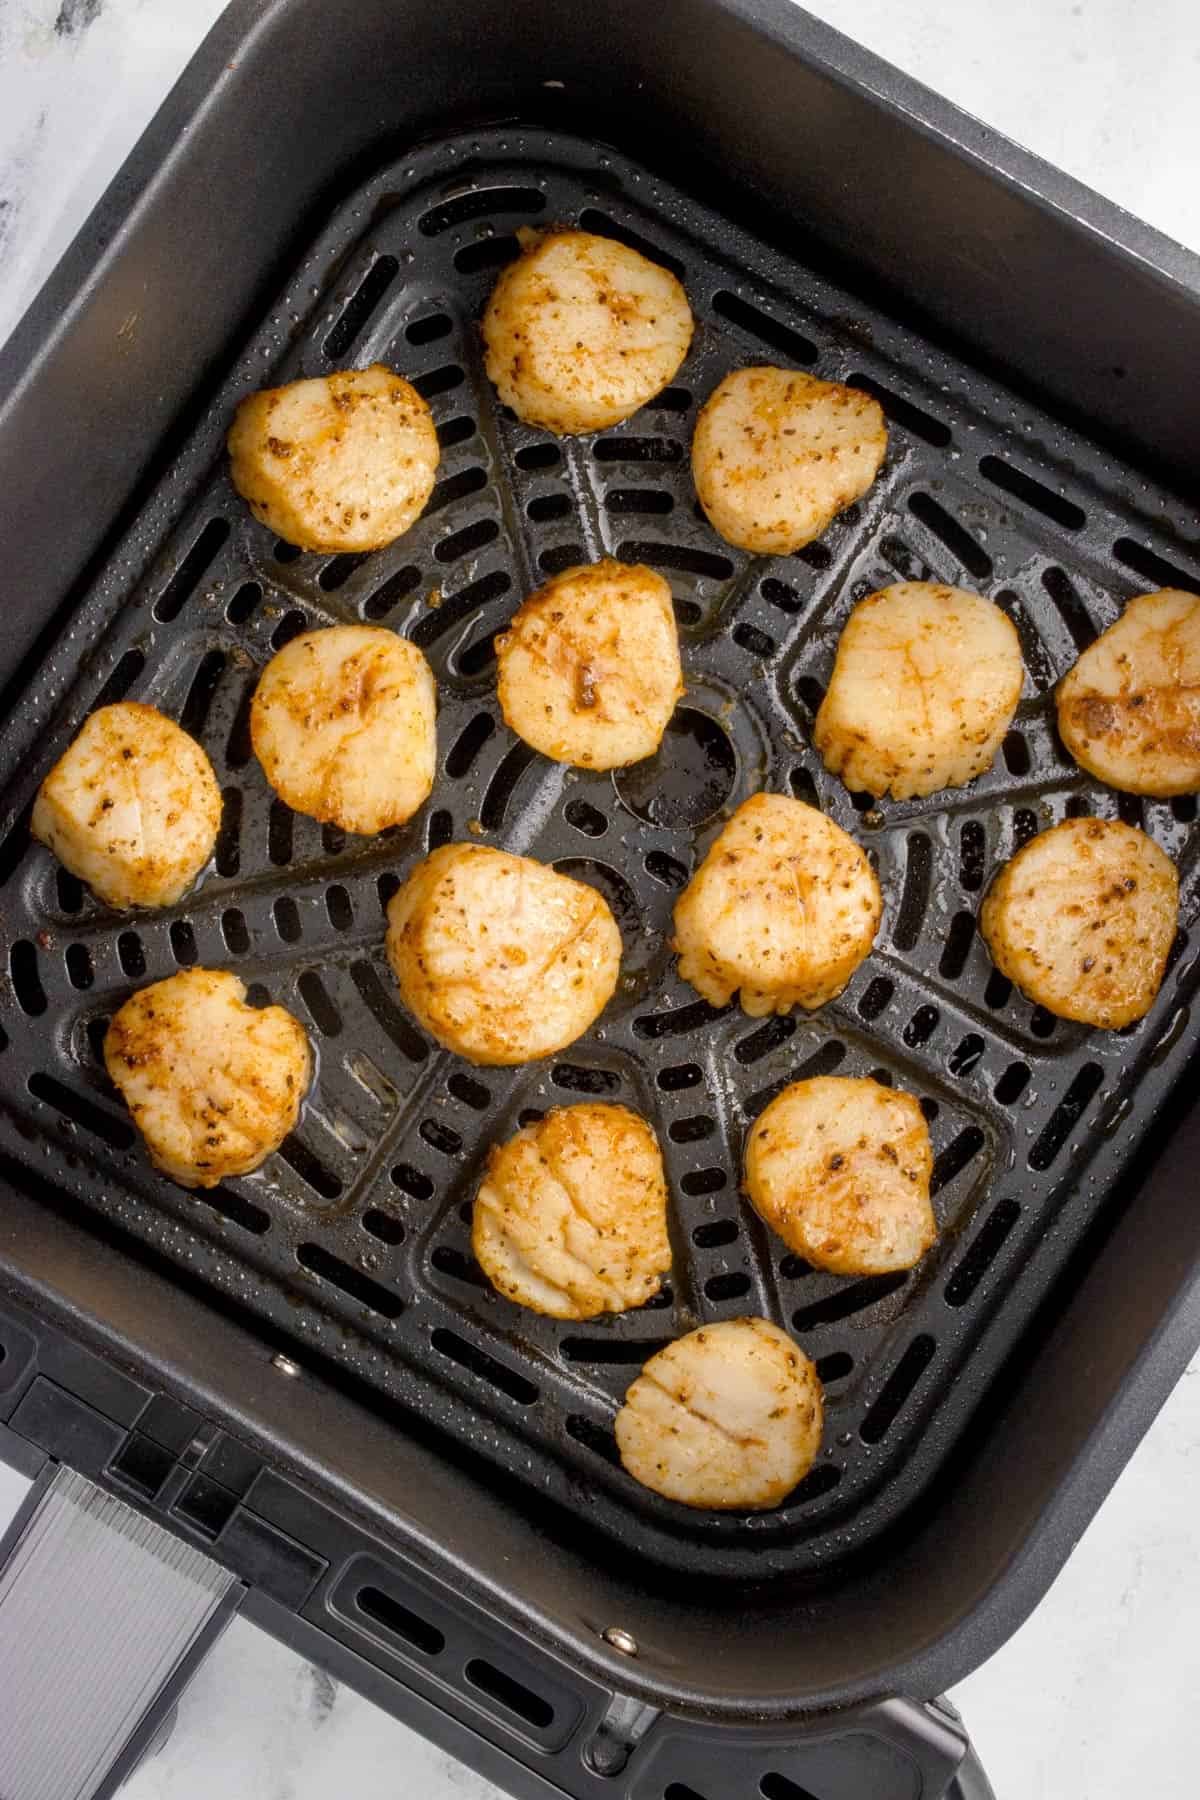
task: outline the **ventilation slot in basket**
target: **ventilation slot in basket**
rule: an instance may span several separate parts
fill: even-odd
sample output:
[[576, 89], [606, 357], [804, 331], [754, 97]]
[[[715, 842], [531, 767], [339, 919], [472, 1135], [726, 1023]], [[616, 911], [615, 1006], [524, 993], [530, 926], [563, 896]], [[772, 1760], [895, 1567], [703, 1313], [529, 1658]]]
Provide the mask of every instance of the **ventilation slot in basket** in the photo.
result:
[[474, 1111], [483, 1112], [490, 1105], [492, 1097], [490, 1090], [480, 1081], [463, 1070], [459, 1070], [452, 1073], [447, 1082], [447, 1088], [451, 1095]]
[[643, 1339], [621, 1339], [607, 1336], [589, 1337], [566, 1336], [560, 1341], [560, 1353], [567, 1362], [586, 1364], [639, 1367], [664, 1348], [670, 1340], [665, 1338]]
[[761, 1780], [759, 1785], [763, 1800], [819, 1800], [819, 1797], [778, 1772], [768, 1772]]
[[309, 1272], [384, 1318], [397, 1319], [404, 1310], [403, 1302], [387, 1288], [330, 1253], [318, 1244], [306, 1242], [297, 1246], [296, 1255], [298, 1263]]
[[[888, 1275], [865, 1278], [794, 1311], [792, 1322], [797, 1333], [815, 1329], [819, 1326], [841, 1322], [863, 1312], [899, 1291], [908, 1282], [908, 1275], [902, 1271]], [[785, 1258], [780, 1271], [785, 1272], [784, 1265], [789, 1261]]]
[[353, 345], [378, 307], [397, 275], [399, 266], [397, 259], [389, 255], [382, 255], [375, 260], [324, 341], [324, 354], [331, 361], [342, 360]]
[[130, 649], [124, 653], [96, 697], [94, 704], [96, 709], [121, 701], [126, 697], [145, 666], [145, 654], [137, 649]]
[[205, 654], [198, 665], [179, 717], [179, 725], [185, 732], [198, 739], [202, 738], [213, 698], [225, 667], [225, 656], [222, 651], [214, 650]]
[[660, 570], [666, 570], [721, 582], [729, 580], [734, 572], [734, 564], [723, 555], [689, 546], [642, 540], [628, 540], [619, 545], [617, 556], [620, 561], [631, 563], [646, 563]]
[[722, 1190], [728, 1183], [728, 1176], [722, 1168], [709, 1167], [684, 1174], [679, 1182], [683, 1193], [689, 1197], [703, 1197]]
[[998, 457], [989, 454], [982, 457], [979, 464], [980, 473], [991, 483], [1063, 528], [1075, 531], [1082, 529], [1086, 522], [1086, 515], [1080, 507], [1034, 478]]
[[644, 868], [650, 876], [664, 886], [675, 889], [680, 889], [686, 884], [688, 877], [688, 870], [681, 862], [662, 851], [652, 851], [644, 858]]
[[363, 601], [363, 613], [370, 620], [380, 620], [419, 586], [422, 574], [416, 566], [406, 565], [393, 573]]
[[945, 448], [952, 440], [952, 432], [946, 425], [903, 397], [862, 373], [856, 372], [846, 377], [848, 385], [870, 393], [878, 402], [889, 420], [935, 448]]
[[912, 1341], [886, 1383], [882, 1391], [865, 1416], [860, 1427], [860, 1438], [867, 1444], [876, 1444], [886, 1436], [905, 1403], [913, 1393], [936, 1353], [936, 1341], [927, 1334], [921, 1334]]
[[1020, 1215], [1021, 1208], [1015, 1200], [1003, 1199], [994, 1207], [966, 1253], [951, 1273], [944, 1292], [946, 1303], [954, 1308], [964, 1305], [971, 1297], [1008, 1238]]
[[739, 1227], [737, 1221], [732, 1219], [721, 1219], [708, 1222], [696, 1228], [692, 1234], [692, 1240], [697, 1247], [706, 1250], [724, 1247], [736, 1241], [739, 1236]]
[[928, 494], [916, 493], [910, 497], [908, 504], [911, 512], [943, 545], [963, 569], [978, 580], [984, 580], [991, 575], [993, 566], [990, 556], [959, 522]]
[[749, 1066], [758, 1061], [789, 1040], [794, 1034], [796, 1027], [795, 1017], [788, 1015], [774, 1015], [766, 1023], [736, 1042], [734, 1048], [735, 1060], [744, 1066]]
[[671, 1036], [688, 1034], [724, 1016], [728, 1008], [718, 1009], [703, 1001], [698, 1001], [672, 1011], [643, 1015], [633, 1021], [633, 1030], [639, 1037], [656, 1040]]
[[403, 1222], [390, 1213], [377, 1208], [371, 1208], [363, 1216], [362, 1222], [364, 1230], [381, 1242], [391, 1247], [397, 1246], [405, 1241], [406, 1231]]
[[431, 1342], [436, 1350], [521, 1405], [526, 1406], [534, 1404], [539, 1396], [539, 1389], [531, 1382], [448, 1329], [439, 1327], [431, 1333]]
[[802, 334], [731, 292], [722, 289], [714, 295], [712, 305], [718, 315], [749, 335], [779, 351], [791, 361], [806, 364], [816, 362], [819, 352], [817, 346]]
[[488, 831], [498, 829], [502, 824], [515, 791], [524, 773], [536, 761], [536, 752], [525, 743], [516, 743], [506, 754], [496, 770], [488, 786], [480, 807], [479, 820]]
[[419, 230], [427, 237], [437, 236], [454, 227], [478, 219], [504, 214], [533, 214], [542, 212], [546, 205], [546, 196], [536, 188], [516, 186], [503, 186], [476, 189], [441, 203], [423, 214], [418, 223]]
[[17, 940], [11, 947], [9, 960], [11, 982], [20, 1008], [28, 1017], [39, 1017], [46, 1012], [48, 1003], [42, 983], [36, 946], [30, 940]]
[[447, 754], [445, 762], [445, 773], [452, 779], [461, 779], [469, 773], [483, 746], [495, 731], [495, 721], [490, 714], [480, 713], [475, 716], [462, 731]]
[[229, 535], [230, 526], [227, 520], [215, 517], [206, 524], [154, 605], [153, 616], [157, 621], [168, 622], [175, 619], [201, 580]]
[[325, 1038], [335, 1038], [341, 1034], [343, 1027], [342, 1018], [319, 973], [312, 968], [302, 972], [298, 979], [298, 990], [316, 1026]]
[[966, 1127], [935, 1157], [931, 1177], [931, 1191], [934, 1195], [959, 1176], [986, 1145], [985, 1133], [979, 1127], [972, 1125]]
[[37, 1070], [28, 1077], [28, 1090], [32, 1096], [48, 1105], [70, 1124], [79, 1126], [101, 1139], [111, 1147], [120, 1150], [130, 1149], [138, 1134], [127, 1120], [112, 1116], [86, 1097], [68, 1088], [53, 1077]]
[[892, 940], [895, 948], [902, 953], [911, 953], [918, 941], [928, 905], [933, 867], [933, 844], [924, 832], [913, 832], [907, 837], [904, 884], [900, 905], [892, 930]]
[[1042, 585], [1056, 607], [1066, 625], [1077, 651], [1083, 652], [1096, 640], [1097, 630], [1078, 592], [1065, 570], [1055, 565], [1043, 570]]
[[1200, 591], [1200, 574], [1185, 571], [1153, 551], [1127, 537], [1120, 537], [1113, 546], [1113, 553], [1118, 562], [1157, 587], [1179, 588], [1192, 593]]
[[214, 1188], [198, 1191], [196, 1197], [200, 1204], [210, 1207], [221, 1216], [257, 1236], [265, 1235], [270, 1226], [270, 1215], [265, 1211], [235, 1191], [218, 1185]]
[[686, 272], [683, 263], [660, 246], [643, 237], [629, 227], [612, 219], [597, 209], [585, 209], [579, 217], [580, 229], [619, 241], [661, 267], [667, 268], [681, 280], [685, 280]]
[[394, 1184], [411, 1197], [419, 1201], [428, 1201], [435, 1193], [435, 1184], [427, 1175], [405, 1162], [394, 1166], [391, 1171], [391, 1179]]
[[1029, 1167], [1038, 1172], [1047, 1170], [1057, 1157], [1103, 1082], [1104, 1070], [1100, 1064], [1087, 1063], [1076, 1075], [1066, 1093], [1029, 1152]]
[[293, 1171], [316, 1193], [327, 1202], [339, 1198], [343, 1190], [343, 1184], [337, 1175], [325, 1166], [312, 1150], [292, 1133], [283, 1141], [278, 1153]]

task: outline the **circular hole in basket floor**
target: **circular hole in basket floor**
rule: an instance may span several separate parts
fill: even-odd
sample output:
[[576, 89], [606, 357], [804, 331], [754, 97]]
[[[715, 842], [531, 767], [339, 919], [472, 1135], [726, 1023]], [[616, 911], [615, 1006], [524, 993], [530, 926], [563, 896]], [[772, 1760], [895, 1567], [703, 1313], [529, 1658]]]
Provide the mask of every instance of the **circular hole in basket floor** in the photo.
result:
[[670, 722], [657, 754], [629, 767], [614, 772], [614, 785], [621, 802], [636, 816], [649, 823], [664, 827], [701, 826], [711, 819], [727, 801], [737, 778], [737, 758], [732, 742], [722, 726], [708, 714], [689, 707], [679, 707]]

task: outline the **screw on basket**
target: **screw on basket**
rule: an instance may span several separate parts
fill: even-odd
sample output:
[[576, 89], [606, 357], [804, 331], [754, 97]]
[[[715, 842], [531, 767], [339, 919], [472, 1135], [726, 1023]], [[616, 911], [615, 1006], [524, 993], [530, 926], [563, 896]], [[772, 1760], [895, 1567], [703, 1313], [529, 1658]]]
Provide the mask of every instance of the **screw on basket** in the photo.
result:
[[603, 1640], [626, 1656], [635, 1657], [640, 1653], [637, 1641], [629, 1631], [617, 1626], [610, 1626], [601, 1633]]

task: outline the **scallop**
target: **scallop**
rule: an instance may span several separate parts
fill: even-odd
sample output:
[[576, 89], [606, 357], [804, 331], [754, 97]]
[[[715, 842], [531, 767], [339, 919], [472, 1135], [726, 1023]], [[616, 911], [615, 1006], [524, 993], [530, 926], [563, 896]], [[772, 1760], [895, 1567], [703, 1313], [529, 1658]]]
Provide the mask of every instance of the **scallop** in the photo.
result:
[[750, 1016], [789, 1012], [795, 1004], [812, 1011], [839, 995], [872, 947], [882, 911], [879, 885], [863, 850], [837, 825], [811, 806], [786, 796], [761, 793], [744, 802], [727, 822], [675, 906], [674, 923], [680, 975], [714, 1006], [724, 1006], [739, 989], [742, 1009]]
[[1113, 787], [1136, 794], [1165, 798], [1200, 790], [1200, 596], [1170, 588], [1131, 599], [1120, 618], [1085, 651], [1057, 689], [1059, 731], [1070, 754], [1085, 769]]
[[814, 725], [813, 742], [828, 768], [852, 790], [901, 800], [967, 784], [990, 766], [1005, 737], [1020, 698], [1024, 674], [1019, 638], [1011, 622], [992, 601], [955, 587], [907, 581], [872, 594], [855, 605], [840, 638], [834, 670]]
[[213, 852], [223, 810], [220, 791], [209, 758], [192, 737], [151, 705], [123, 701], [95, 711], [41, 785], [32, 814], [31, 829], [69, 871], [88, 884], [99, 899], [115, 907], [162, 907], [180, 900]]
[[984, 899], [980, 928], [997, 967], [1032, 1000], [1061, 1018], [1114, 1030], [1143, 1018], [1158, 994], [1177, 927], [1179, 882], [1173, 861], [1143, 831], [1119, 821], [1083, 818], [1068, 820], [1034, 837], [1004, 866]]
[[459, 843], [441, 847], [416, 866], [388, 905], [387, 951], [406, 1005], [437, 1042], [477, 1064], [507, 1065], [538, 1059], [566, 1047], [590, 1027], [615, 991], [621, 952], [620, 932], [606, 901], [597, 890], [532, 859], [480, 845]]
[[506, 722], [530, 747], [557, 761], [597, 769], [621, 767], [644, 759], [657, 749], [678, 699], [684, 692], [672, 597], [668, 582], [646, 566], [606, 561], [564, 570], [524, 603], [498, 642], [498, 696]]
[[345, 370], [254, 393], [240, 403], [227, 439], [233, 484], [257, 518], [278, 537], [307, 551], [362, 553], [383, 547], [403, 535], [419, 518], [432, 494], [439, 458], [437, 434], [426, 402], [409, 382], [378, 363], [362, 370]]
[[723, 378], [704, 406], [697, 421], [692, 448], [692, 470], [700, 504], [717, 533], [736, 547], [761, 555], [789, 555], [823, 534], [835, 517], [869, 490], [887, 453], [887, 432], [883, 412], [872, 396], [851, 387], [776, 367], [764, 366], [740, 369]]
[[525, 423], [562, 435], [597, 431], [625, 420], [670, 383], [688, 353], [694, 322], [683, 287], [672, 273], [619, 241], [578, 230], [525, 231], [521, 231], [522, 255], [501, 272], [483, 319], [486, 370], [500, 397]]
[[932, 1156], [928, 1127], [917, 1099], [870, 1079], [827, 1076], [793, 1082], [766, 1107], [749, 1132], [745, 1160], [745, 1192], [756, 1211], [793, 1251], [814, 1266], [839, 1275], [875, 1276], [913, 1268], [936, 1239], [936, 1225], [930, 1201]]
[[781, 1504], [808, 1472], [819, 1453], [823, 1426], [823, 1392], [813, 1363], [784, 1331], [764, 1318], [742, 1318], [699, 1327], [652, 1356], [629, 1388], [615, 1422], [616, 1441], [624, 1468], [641, 1484], [659, 1494], [693, 1508], [761, 1511]]
[[153, 1164], [182, 1186], [206, 1188], [259, 1167], [294, 1127], [313, 1070], [308, 1040], [299, 1022], [278, 1004], [259, 1009], [247, 1004], [245, 984], [229, 972], [195, 967], [138, 990], [116, 1012], [103, 1043], [105, 1066], [140, 1131]]
[[581, 1320], [640, 1306], [657, 1293], [671, 1260], [666, 1221], [667, 1191], [660, 1148], [648, 1122], [620, 1104], [584, 1103], [555, 1109], [492, 1151], [474, 1204], [473, 1249], [482, 1269], [498, 1292], [531, 1310], [557, 1318]]
[[292, 640], [268, 662], [254, 695], [250, 720], [252, 745], [272, 789], [294, 810], [354, 833], [373, 834], [408, 820], [431, 793], [436, 759], [436, 695], [434, 678], [421, 649], [386, 628], [347, 624], [308, 632]]

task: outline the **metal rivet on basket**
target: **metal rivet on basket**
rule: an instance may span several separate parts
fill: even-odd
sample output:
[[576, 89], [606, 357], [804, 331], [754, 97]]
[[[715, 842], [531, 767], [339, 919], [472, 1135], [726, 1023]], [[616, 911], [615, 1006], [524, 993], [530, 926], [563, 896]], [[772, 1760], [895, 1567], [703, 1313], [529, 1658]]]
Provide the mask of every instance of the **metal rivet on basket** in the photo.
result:
[[604, 1641], [622, 1653], [631, 1657], [636, 1657], [639, 1653], [639, 1647], [637, 1641], [630, 1632], [620, 1627], [612, 1626], [605, 1629], [601, 1635]]
[[288, 1377], [296, 1377], [301, 1373], [300, 1366], [284, 1354], [280, 1353], [275, 1355], [272, 1359], [272, 1366]]

